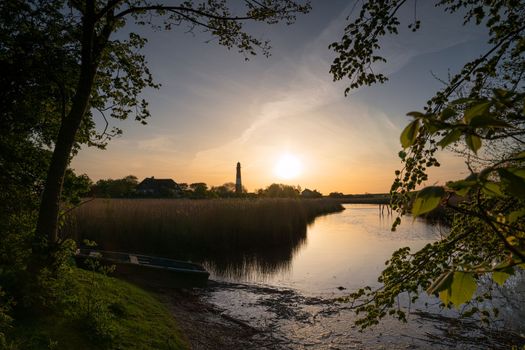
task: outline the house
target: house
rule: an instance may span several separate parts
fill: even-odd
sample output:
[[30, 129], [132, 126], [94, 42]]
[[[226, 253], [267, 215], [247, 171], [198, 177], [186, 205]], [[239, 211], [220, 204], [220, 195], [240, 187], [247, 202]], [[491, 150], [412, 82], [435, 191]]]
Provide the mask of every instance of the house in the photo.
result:
[[136, 190], [137, 194], [142, 196], [157, 197], [178, 197], [183, 193], [180, 187], [173, 179], [156, 179], [152, 176], [153, 177], [146, 178], [140, 183], [137, 185]]
[[313, 191], [307, 188], [301, 192], [301, 197], [306, 198], [322, 198], [322, 194], [315, 189]]

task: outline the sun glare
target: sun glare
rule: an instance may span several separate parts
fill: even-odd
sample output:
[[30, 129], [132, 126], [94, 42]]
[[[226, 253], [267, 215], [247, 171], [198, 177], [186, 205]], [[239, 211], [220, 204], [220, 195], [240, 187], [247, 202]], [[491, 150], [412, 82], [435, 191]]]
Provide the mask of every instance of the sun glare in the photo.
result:
[[275, 166], [274, 171], [275, 175], [283, 179], [291, 179], [295, 178], [300, 175], [302, 170], [302, 166], [300, 160], [296, 156], [289, 154], [283, 154], [278, 160]]

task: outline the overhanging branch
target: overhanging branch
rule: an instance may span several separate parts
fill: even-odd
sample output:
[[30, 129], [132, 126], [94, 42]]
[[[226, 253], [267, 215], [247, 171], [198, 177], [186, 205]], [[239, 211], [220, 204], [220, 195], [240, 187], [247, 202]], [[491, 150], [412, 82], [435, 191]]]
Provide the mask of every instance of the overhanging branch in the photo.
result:
[[181, 12], [186, 12], [194, 14], [206, 18], [227, 21], [232, 21], [251, 20], [256, 18], [252, 16], [221, 16], [210, 13], [200, 10], [192, 8], [181, 6], [172, 6], [156, 5], [154, 6], [131, 7], [115, 15], [115, 18], [122, 18], [129, 14], [136, 13], [151, 11], [158, 11]]

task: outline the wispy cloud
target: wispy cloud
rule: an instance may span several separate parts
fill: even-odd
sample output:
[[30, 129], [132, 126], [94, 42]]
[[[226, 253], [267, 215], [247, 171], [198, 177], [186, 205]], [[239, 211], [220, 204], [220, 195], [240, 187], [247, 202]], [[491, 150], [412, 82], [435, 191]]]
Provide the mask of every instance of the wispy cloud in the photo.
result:
[[159, 135], [150, 138], [137, 141], [137, 147], [139, 150], [152, 152], [157, 153], [177, 153], [177, 149], [179, 142], [172, 137], [164, 135]]
[[[102, 177], [126, 175], [132, 171], [139, 176], [163, 176], [185, 181], [204, 181], [210, 184], [220, 184], [233, 179], [235, 162], [241, 160], [251, 189], [269, 184], [273, 163], [280, 153], [289, 152], [299, 156], [306, 166], [302, 184], [333, 190], [347, 191], [350, 187], [344, 182], [357, 183], [365, 190], [366, 182], [375, 179], [374, 189], [380, 188], [398, 162], [395, 151], [399, 146], [398, 136], [404, 120], [403, 116], [389, 108], [394, 105], [397, 111], [403, 111], [410, 101], [398, 99], [396, 95], [382, 101], [366, 87], [361, 90], [362, 95], [344, 98], [343, 91], [349, 81], [333, 82], [328, 70], [334, 55], [327, 46], [341, 37], [353, 1], [336, 17], [330, 19], [315, 17], [316, 23], [327, 22], [318, 34], [307, 37], [299, 31], [292, 35], [290, 30], [282, 35], [282, 45], [270, 60], [256, 59], [245, 65], [234, 53], [212, 46], [195, 49], [196, 42], [189, 39], [175, 46], [166, 35], [149, 53], [165, 66], [156, 70], [165, 86], [149, 96], [153, 117], [148, 128], [127, 130], [122, 139], [113, 141], [106, 152], [81, 154], [76, 164], [77, 168]], [[423, 32], [414, 34], [403, 28], [402, 34], [382, 42], [384, 56], [388, 57], [388, 64], [377, 68], [390, 75], [410, 69], [410, 64], [424, 54], [439, 51], [483, 35], [472, 31], [461, 31], [461, 20], [438, 15], [425, 9], [430, 3], [417, 4], [423, 19]], [[405, 87], [423, 90], [429, 87], [418, 77], [411, 77], [412, 81]], [[83, 161], [86, 167], [78, 167], [78, 161]], [[171, 50], [171, 46], [185, 50]], [[382, 97], [389, 94], [381, 90]], [[367, 93], [370, 99], [362, 98]]]

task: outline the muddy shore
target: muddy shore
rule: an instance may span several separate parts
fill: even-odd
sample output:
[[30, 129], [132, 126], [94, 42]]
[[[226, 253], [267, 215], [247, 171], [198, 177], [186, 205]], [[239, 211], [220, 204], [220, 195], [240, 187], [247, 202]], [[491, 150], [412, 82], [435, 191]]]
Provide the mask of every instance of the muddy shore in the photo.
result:
[[525, 345], [525, 338], [517, 334], [500, 330], [495, 331], [480, 327], [476, 322], [467, 322], [438, 315], [421, 312], [413, 314], [408, 324], [387, 320], [372, 330], [360, 332], [353, 326], [348, 308], [329, 299], [304, 296], [292, 290], [274, 288], [266, 286], [210, 281], [206, 288], [174, 289], [143, 280], [136, 282], [156, 295], [169, 309], [175, 317], [182, 332], [186, 335], [193, 350], [278, 349], [469, 349], [509, 349], [514, 345], [521, 346]]
[[166, 294], [162, 293], [158, 294], [161, 301], [165, 302], [175, 317], [180, 328], [188, 339], [193, 350], [252, 349], [266, 349], [279, 348], [273, 346], [270, 336], [262, 330], [253, 327], [226, 314], [221, 310], [211, 304], [204, 302], [196, 295], [192, 291], [180, 290], [173, 293]]
[[[269, 329], [262, 329], [254, 327], [243, 321], [230, 316], [226, 312], [206, 300], [205, 296], [209, 289], [191, 288], [167, 288], [161, 285], [142, 280], [141, 282], [133, 281], [154, 294], [166, 305], [176, 319], [180, 329], [187, 338], [193, 350], [220, 350], [249, 349], [282, 349], [279, 345], [275, 344]], [[208, 288], [217, 288], [219, 284], [210, 280]]]

